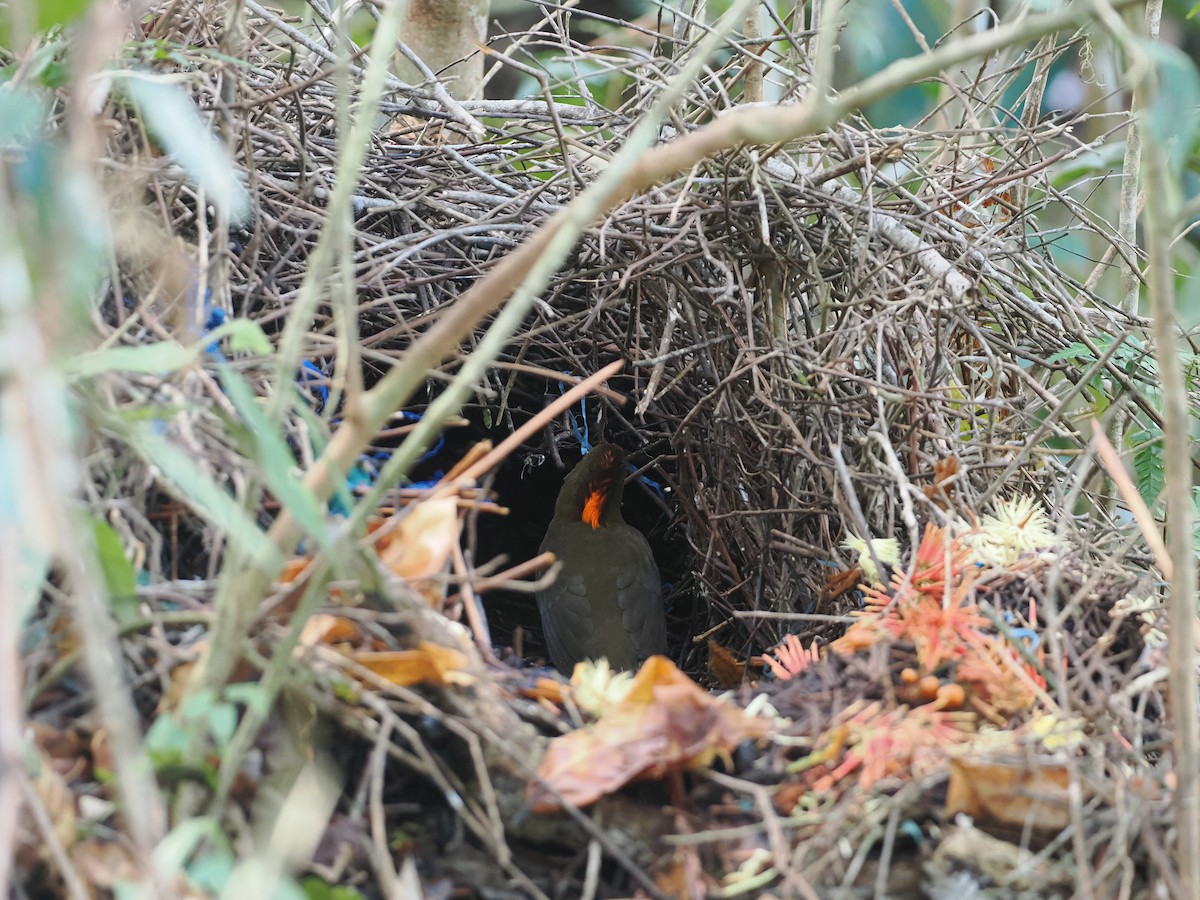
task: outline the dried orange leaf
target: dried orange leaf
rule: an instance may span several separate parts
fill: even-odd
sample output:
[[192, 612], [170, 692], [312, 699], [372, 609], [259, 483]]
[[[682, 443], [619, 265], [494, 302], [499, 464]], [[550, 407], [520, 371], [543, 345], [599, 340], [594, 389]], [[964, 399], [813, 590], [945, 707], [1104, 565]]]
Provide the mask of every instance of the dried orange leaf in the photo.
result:
[[43, 721], [35, 720], [27, 724], [26, 733], [39, 750], [45, 753], [55, 771], [68, 782], [79, 776], [88, 764], [86, 743], [78, 730], [74, 728], [66, 731], [60, 730]]
[[357, 623], [345, 617], [319, 613], [311, 616], [302, 629], [298, 642], [297, 652], [321, 644], [328, 645], [351, 642], [356, 643], [362, 638], [362, 632]]
[[746, 667], [745, 663], [738, 660], [730, 650], [714, 640], [709, 639], [708, 646], [710, 652], [709, 661], [709, 671], [716, 679], [719, 686], [723, 689], [733, 689], [741, 684], [745, 674]]
[[542, 677], [537, 679], [533, 687], [522, 688], [519, 692], [522, 697], [533, 700], [543, 700], [556, 705], [562, 704], [568, 691], [565, 685], [551, 678]]
[[426, 500], [409, 509], [379, 548], [380, 559], [387, 568], [401, 578], [410, 579], [426, 578], [441, 572], [459, 538], [459, 522], [456, 499], [451, 497]]
[[130, 849], [118, 841], [107, 841], [96, 838], [92, 838], [82, 842], [73, 849], [71, 855], [73, 862], [86, 883], [96, 888], [110, 890], [122, 882], [136, 883], [142, 875]]
[[[742, 741], [763, 736], [770, 728], [770, 722], [747, 715], [742, 710], [711, 695], [680, 671], [666, 657], [654, 656], [643, 665], [625, 701], [612, 708], [595, 724], [553, 740], [537, 774], [569, 802], [579, 806], [589, 804], [635, 779], [659, 777], [670, 772], [706, 766], [715, 758], [725, 758]], [[530, 784], [528, 799], [534, 811], [549, 812], [558, 809], [558, 801], [538, 783]]]
[[[32, 785], [57, 839], [64, 848], [70, 849], [77, 839], [75, 799], [65, 779], [56, 771], [51, 756], [39, 748], [33, 751], [36, 761], [36, 768], [32, 775]], [[27, 807], [21, 811], [15, 850], [17, 859], [24, 865], [30, 866], [39, 861], [44, 862], [50, 859], [45, 840], [33, 815]]]
[[820, 590], [820, 597], [823, 602], [828, 602], [839, 597], [858, 586], [864, 577], [863, 571], [855, 566], [845, 570], [840, 570], [828, 575], [824, 580]]
[[954, 496], [955, 484], [959, 471], [959, 464], [957, 456], [951, 454], [949, 457], [934, 461], [934, 469], [933, 482], [924, 489], [924, 493], [941, 509], [948, 509]]
[[1032, 766], [1021, 760], [988, 762], [958, 758], [951, 760], [946, 802], [947, 818], [951, 819], [959, 812], [967, 813], [977, 824], [1020, 830], [1031, 828], [1039, 831], [1059, 832], [1071, 823], [1068, 792], [1070, 777], [1066, 768], [1060, 765]]
[[278, 582], [282, 584], [290, 584], [296, 581], [300, 575], [311, 562], [310, 558], [304, 557], [295, 557], [288, 560], [284, 565], [283, 570], [279, 576]]
[[475, 678], [465, 671], [468, 661], [466, 655], [455, 649], [422, 640], [417, 649], [400, 651], [365, 652], [353, 654], [351, 658], [360, 665], [393, 684], [407, 686], [422, 683], [442, 685], [469, 685]]
[[718, 886], [704, 872], [699, 854], [694, 846], [685, 845], [675, 848], [671, 860], [660, 870], [654, 874], [655, 884], [664, 895], [681, 900], [701, 900], [706, 897], [713, 896], [713, 890]]

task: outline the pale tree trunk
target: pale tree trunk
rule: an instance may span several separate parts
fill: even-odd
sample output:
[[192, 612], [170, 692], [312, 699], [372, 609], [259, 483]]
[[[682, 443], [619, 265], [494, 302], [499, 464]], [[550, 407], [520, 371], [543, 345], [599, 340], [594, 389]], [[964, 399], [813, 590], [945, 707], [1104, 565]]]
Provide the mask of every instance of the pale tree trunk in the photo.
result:
[[[455, 99], [464, 100], [476, 98], [481, 91], [484, 66], [484, 54], [477, 48], [486, 42], [490, 0], [410, 0], [405, 22], [402, 28], [401, 39], [446, 86]], [[413, 84], [420, 84], [427, 79], [410, 61], [397, 54], [397, 76]]]

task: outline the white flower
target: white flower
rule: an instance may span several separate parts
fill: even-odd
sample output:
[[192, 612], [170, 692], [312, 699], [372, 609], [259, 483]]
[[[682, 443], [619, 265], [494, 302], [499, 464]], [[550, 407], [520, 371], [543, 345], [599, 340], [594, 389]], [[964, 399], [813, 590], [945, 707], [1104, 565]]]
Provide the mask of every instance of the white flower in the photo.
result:
[[595, 718], [599, 718], [609, 709], [621, 703], [628, 695], [632, 687], [634, 678], [633, 674], [628, 672], [614, 672], [605, 657], [595, 661], [586, 661], [576, 664], [572, 674], [571, 681], [575, 702], [582, 711]]
[[895, 538], [871, 539], [869, 550], [867, 541], [849, 532], [842, 545], [846, 549], [858, 554], [856, 565], [862, 570], [864, 577], [872, 585], [882, 585], [882, 575], [876, 566], [877, 562], [896, 567], [900, 562], [900, 550], [899, 541]]
[[976, 532], [964, 536], [965, 540], [973, 549], [978, 560], [992, 567], [1003, 568], [1012, 564], [1024, 553], [1044, 550], [1054, 546], [1057, 540], [1048, 518], [1032, 497], [1019, 496], [1011, 500], [997, 502], [994, 514], [985, 516]]

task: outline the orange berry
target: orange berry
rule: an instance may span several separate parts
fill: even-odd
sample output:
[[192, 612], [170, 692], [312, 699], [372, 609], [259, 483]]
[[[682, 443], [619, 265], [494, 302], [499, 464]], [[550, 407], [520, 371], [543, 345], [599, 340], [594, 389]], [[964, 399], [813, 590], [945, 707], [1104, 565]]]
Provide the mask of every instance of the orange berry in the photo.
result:
[[960, 684], [954, 683], [948, 684], [940, 685], [937, 691], [937, 701], [940, 707], [944, 709], [960, 709], [966, 704], [966, 693], [964, 688]]

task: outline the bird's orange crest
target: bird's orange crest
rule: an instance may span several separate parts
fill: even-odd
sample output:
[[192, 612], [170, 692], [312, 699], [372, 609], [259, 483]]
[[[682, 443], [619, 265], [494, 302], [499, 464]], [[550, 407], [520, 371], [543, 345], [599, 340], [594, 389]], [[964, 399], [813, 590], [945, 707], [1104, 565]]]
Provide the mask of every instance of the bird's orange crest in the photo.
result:
[[594, 529], [600, 529], [600, 516], [605, 502], [606, 496], [602, 490], [594, 489], [588, 493], [582, 512], [582, 521], [588, 524]]

